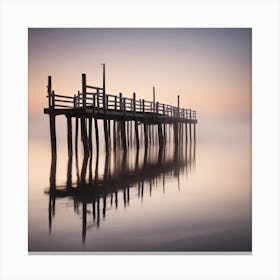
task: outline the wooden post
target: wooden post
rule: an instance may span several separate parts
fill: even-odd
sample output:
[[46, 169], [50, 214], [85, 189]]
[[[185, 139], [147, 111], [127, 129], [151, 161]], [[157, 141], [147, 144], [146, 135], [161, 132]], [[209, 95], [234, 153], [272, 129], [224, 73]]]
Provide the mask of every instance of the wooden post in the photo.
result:
[[129, 148], [130, 145], [130, 141], [129, 134], [130, 136], [129, 131], [129, 121], [127, 121], [126, 126], [127, 140], [127, 144]]
[[69, 159], [72, 158], [73, 151], [72, 146], [72, 120], [70, 116], [67, 116], [67, 132], [68, 148], [68, 155]]
[[162, 147], [163, 147], [163, 137], [162, 126], [159, 122], [158, 124], [158, 136], [159, 146]]
[[139, 137], [138, 126], [136, 118], [134, 123], [135, 127], [135, 133], [136, 145], [138, 151], [139, 148]]
[[87, 220], [87, 205], [84, 201], [83, 203], [82, 214], [82, 242], [85, 243], [86, 236]]
[[[56, 145], [56, 126], [55, 113], [54, 115], [51, 111], [49, 115], [50, 131], [51, 145], [52, 157], [56, 157], [57, 150]], [[52, 81], [51, 76], [48, 76], [48, 97], [49, 109], [54, 109], [55, 107], [55, 99], [54, 92], [52, 89]]]
[[156, 102], [156, 112], [157, 116], [159, 112], [159, 104], [160, 103]]
[[50, 108], [54, 109], [55, 107], [55, 93], [52, 89], [51, 97], [51, 101], [52, 107]]
[[188, 128], [187, 124], [189, 123], [185, 122], [185, 132], [186, 144], [188, 141]]
[[190, 114], [190, 120], [189, 127], [190, 141], [192, 141], [192, 135], [191, 126], [192, 114], [192, 110], [191, 109], [189, 110]]
[[89, 129], [88, 127], [89, 133], [89, 149], [91, 156], [92, 154], [92, 119], [93, 118], [89, 117]]
[[105, 64], [101, 64], [103, 65], [103, 93], [106, 94], [105, 81]]
[[[125, 121], [123, 120], [122, 119], [120, 123], [121, 127], [121, 137], [123, 150], [125, 151], [127, 150], [126, 139], [126, 138]], [[119, 93], [120, 106], [120, 110], [123, 111], [124, 111], [124, 106], [123, 102], [122, 93]]]
[[175, 145], [177, 148], [178, 144], [178, 122], [175, 121], [174, 126], [174, 137]]
[[99, 134], [98, 123], [97, 118], [94, 118], [95, 130], [96, 144], [96, 151], [98, 155], [99, 152]]
[[133, 105], [134, 117], [136, 113], [136, 94], [134, 91], [133, 96]]
[[163, 123], [163, 141], [165, 145], [166, 143], [166, 136], [167, 138], [166, 131], [166, 125], [167, 124]]
[[125, 122], [123, 119], [121, 122], [121, 132], [122, 144], [124, 151], [127, 151], [126, 138], [125, 123]]
[[178, 114], [177, 112], [178, 117], [180, 117], [179, 113], [180, 105], [180, 95], [177, 95], [177, 106]]
[[83, 106], [85, 109], [86, 105], [86, 74], [83, 73], [82, 76], [82, 86], [83, 102]]
[[113, 145], [115, 151], [116, 149], [116, 122], [114, 119], [113, 124]]
[[81, 119], [81, 136], [83, 144], [84, 151], [84, 155], [86, 158], [89, 154], [88, 140], [87, 136], [86, 121], [84, 116], [82, 116]]
[[104, 92], [102, 96], [103, 98], [103, 110], [105, 116], [107, 113], [107, 97], [105, 93]]
[[145, 121], [144, 121], [143, 125], [144, 123], [144, 137], [145, 149], [147, 149], [148, 145], [148, 136], [147, 125]]
[[120, 111], [123, 111], [122, 96], [122, 93], [119, 93], [119, 101]]
[[50, 109], [52, 106], [51, 100], [52, 86], [52, 77], [50, 76], [48, 76], [48, 84], [47, 88], [48, 96], [48, 105]]
[[126, 116], [126, 98], [122, 98], [123, 102], [124, 115]]
[[55, 115], [53, 114], [49, 114], [50, 131], [51, 145], [52, 157], [56, 157], [57, 150], [56, 143], [56, 124]]
[[79, 123], [79, 119], [80, 118], [76, 117], [76, 121], [75, 136], [75, 153], [77, 159], [78, 153], [78, 131]]
[[67, 180], [66, 184], [67, 188], [72, 188], [72, 155], [70, 156], [68, 156], [67, 171]]
[[96, 98], [97, 96], [97, 103], [96, 101], [97, 105], [98, 113], [99, 113], [100, 104], [99, 95], [99, 89], [97, 89], [97, 93]]
[[80, 91], [78, 91], [77, 98], [77, 106], [80, 107]]
[[109, 148], [109, 144], [108, 131], [107, 121], [105, 118], [103, 121], [104, 132], [105, 142], [106, 150], [108, 153]]
[[153, 85], [153, 112], [155, 112], [155, 88]]

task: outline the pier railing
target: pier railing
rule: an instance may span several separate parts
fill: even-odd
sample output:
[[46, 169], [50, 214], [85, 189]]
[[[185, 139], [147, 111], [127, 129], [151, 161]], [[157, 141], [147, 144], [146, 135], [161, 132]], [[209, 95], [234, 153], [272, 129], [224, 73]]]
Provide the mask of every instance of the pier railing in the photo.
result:
[[166, 131], [167, 125], [173, 126], [174, 143], [177, 146], [182, 135], [183, 126], [185, 129], [186, 138], [189, 126], [189, 138], [192, 139], [192, 125], [194, 133], [194, 140], [197, 120], [196, 111], [190, 109], [180, 108], [180, 96], [177, 94], [177, 106], [156, 102], [155, 93], [155, 87], [153, 87], [153, 101], [148, 101], [144, 99], [136, 99], [136, 93], [133, 93], [132, 98], [124, 97], [122, 93], [115, 95], [107, 93], [105, 79], [105, 66], [103, 63], [103, 87], [92, 86], [87, 84], [86, 74], [82, 74], [82, 91], [72, 96], [67, 96], [56, 93], [52, 88], [52, 77], [48, 75], [48, 84], [47, 88], [48, 96], [48, 108], [43, 109], [45, 114], [49, 114], [52, 150], [52, 155], [56, 156], [56, 132], [55, 119], [57, 115], [64, 115], [67, 119], [68, 151], [72, 155], [72, 118], [76, 118], [76, 134], [75, 139], [77, 139], [79, 123], [81, 123], [81, 135], [84, 151], [86, 155], [92, 150], [92, 120], [94, 119], [95, 132], [97, 147], [99, 144], [99, 136], [97, 120], [103, 120], [106, 150], [108, 153], [110, 149], [111, 133], [111, 121], [113, 121], [113, 135], [120, 133], [121, 144], [125, 152], [128, 146], [127, 139], [131, 133], [132, 129], [132, 122], [134, 122], [135, 138], [136, 147], [140, 146], [139, 127], [143, 130], [145, 150], [151, 141], [152, 129], [157, 124], [157, 137], [160, 148], [166, 143]]
[[92, 108], [98, 113], [102, 112], [113, 111], [136, 113], [151, 113], [164, 116], [165, 117], [189, 119], [190, 120], [196, 120], [196, 111], [189, 109], [180, 108], [170, 105], [162, 103], [150, 101], [143, 99], [136, 99], [133, 93], [133, 98], [125, 97], [124, 98], [120, 92], [119, 96], [110, 94], [105, 94], [102, 92], [97, 92], [102, 89], [94, 87], [90, 87], [98, 89], [96, 93], [83, 92], [79, 92], [73, 96], [66, 96], [57, 94], [53, 91], [47, 96], [49, 99], [49, 108], [56, 109], [62, 108], [67, 109]]

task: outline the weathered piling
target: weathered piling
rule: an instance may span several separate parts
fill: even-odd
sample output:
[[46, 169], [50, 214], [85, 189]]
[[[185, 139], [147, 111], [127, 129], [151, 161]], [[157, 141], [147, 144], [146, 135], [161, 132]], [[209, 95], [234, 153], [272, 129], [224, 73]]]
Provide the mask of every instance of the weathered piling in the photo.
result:
[[54, 112], [55, 108], [55, 97], [54, 92], [52, 89], [52, 77], [50, 76], [48, 76], [48, 83], [47, 87], [48, 97], [48, 103], [50, 112], [49, 115], [50, 134], [51, 141], [51, 145], [52, 157], [55, 157], [57, 152], [56, 135], [56, 121]]
[[137, 120], [134, 121], [135, 129], [135, 136], [136, 146], [138, 150], [139, 148], [139, 136], [138, 125]]
[[51, 115], [50, 113], [49, 118], [50, 130], [51, 146], [52, 156], [55, 157], [57, 153], [56, 135], [56, 124], [55, 115]]
[[75, 120], [76, 125], [75, 128], [75, 153], [77, 159], [78, 156], [78, 138], [79, 122], [79, 117], [76, 117]]
[[99, 134], [98, 123], [97, 118], [94, 118], [95, 131], [96, 143], [96, 150], [98, 154], [99, 151]]
[[92, 118], [89, 118], [88, 135], [89, 133], [88, 141], [89, 145], [89, 149], [91, 156], [92, 154]]
[[68, 148], [68, 155], [69, 159], [70, 157], [72, 158], [73, 151], [72, 144], [72, 121], [71, 117], [67, 116], [67, 132]]

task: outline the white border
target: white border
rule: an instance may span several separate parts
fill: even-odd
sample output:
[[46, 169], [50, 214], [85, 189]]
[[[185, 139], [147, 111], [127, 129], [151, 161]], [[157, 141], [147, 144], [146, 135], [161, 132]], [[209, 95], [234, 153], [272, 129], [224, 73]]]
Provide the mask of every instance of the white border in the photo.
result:
[[[279, 90], [279, 1], [138, 1], [131, 2], [111, 1], [23, 1], [1, 1], [1, 195], [1, 244], [0, 275], [2, 279], [159, 279], [279, 279], [279, 235]], [[253, 27], [253, 254], [240, 256], [206, 255], [147, 256], [139, 255], [127, 256], [71, 255], [28, 255], [27, 248], [27, 83], [27, 27]]]

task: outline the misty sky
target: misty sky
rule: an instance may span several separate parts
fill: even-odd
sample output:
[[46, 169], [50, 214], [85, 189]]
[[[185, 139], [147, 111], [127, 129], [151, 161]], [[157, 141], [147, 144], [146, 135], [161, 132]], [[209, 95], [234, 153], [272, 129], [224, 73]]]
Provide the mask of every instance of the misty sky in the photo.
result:
[[197, 111], [198, 118], [207, 120], [216, 118], [235, 119], [250, 119], [251, 111], [251, 29], [218, 28], [214, 29], [209, 28], [201, 29], [175, 28], [163, 29], [151, 28], [139, 29], [131, 28], [93, 29], [67, 29], [53, 28], [49, 29], [33, 28], [28, 31], [29, 85], [29, 115], [31, 119], [42, 114], [43, 108], [47, 106], [46, 89], [48, 75], [53, 76], [53, 87], [58, 94], [72, 95], [81, 89], [81, 73], [87, 73], [88, 84], [101, 85], [102, 81], [102, 68], [101, 63], [106, 63], [106, 86], [108, 93], [115, 94], [122, 92], [124, 96], [130, 97], [135, 91], [138, 98], [152, 99], [152, 87], [156, 86], [156, 98], [159, 102], [173, 104], [177, 103], [176, 95], [180, 93], [181, 107], [191, 108]]

